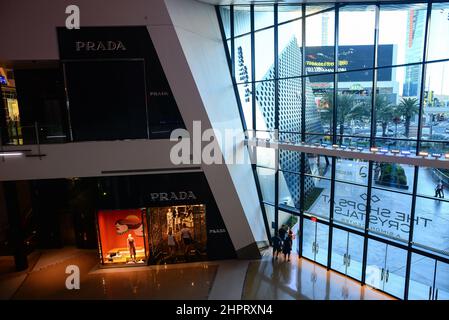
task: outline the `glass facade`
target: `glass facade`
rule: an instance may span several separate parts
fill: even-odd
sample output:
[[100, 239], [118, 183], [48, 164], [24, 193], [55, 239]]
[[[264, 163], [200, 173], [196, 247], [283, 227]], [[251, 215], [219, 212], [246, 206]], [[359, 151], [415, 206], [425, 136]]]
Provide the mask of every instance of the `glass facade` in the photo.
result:
[[[449, 151], [449, 58], [449, 38], [444, 36], [449, 30], [449, 4], [427, 1], [408, 3], [398, 4], [378, 2], [361, 5], [342, 3], [330, 4], [219, 6], [220, 18], [226, 51], [234, 68], [230, 68], [247, 128], [256, 130], [256, 137], [275, 138], [274, 131], [278, 132], [280, 140], [300, 141], [312, 144], [336, 144], [351, 147], [394, 149], [414, 154], [419, 152], [444, 153]], [[270, 235], [274, 235], [282, 224], [290, 225], [298, 239], [295, 248], [300, 255], [401, 299], [447, 299], [449, 290], [449, 218], [449, 195], [445, 192], [449, 186], [449, 170], [307, 154], [284, 150], [260, 151], [258, 147], [256, 169]]]

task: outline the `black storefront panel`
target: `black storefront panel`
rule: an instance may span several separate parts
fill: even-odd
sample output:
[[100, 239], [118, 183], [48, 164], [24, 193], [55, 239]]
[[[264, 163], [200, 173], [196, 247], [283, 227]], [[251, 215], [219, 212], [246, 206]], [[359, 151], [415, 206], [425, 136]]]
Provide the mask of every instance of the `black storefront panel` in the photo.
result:
[[65, 64], [67, 87], [70, 104], [70, 119], [74, 141], [133, 139], [143, 139], [148, 138], [146, 116], [144, 61], [83, 61], [81, 62], [70, 62]]
[[[151, 39], [145, 26], [130, 26], [126, 27], [84, 27], [78, 30], [57, 28], [60, 56], [64, 66], [70, 113], [71, 130], [74, 141], [131, 139], [142, 138], [168, 138], [173, 129], [185, 127]], [[112, 131], [110, 127], [118, 127]]]

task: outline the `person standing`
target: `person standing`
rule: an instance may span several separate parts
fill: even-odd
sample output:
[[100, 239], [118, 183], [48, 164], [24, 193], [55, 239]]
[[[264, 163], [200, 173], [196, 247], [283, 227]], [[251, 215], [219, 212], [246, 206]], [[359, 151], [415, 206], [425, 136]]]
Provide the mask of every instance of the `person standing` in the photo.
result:
[[435, 192], [435, 197], [444, 198], [443, 184], [441, 180], [440, 180], [436, 187]]
[[440, 180], [440, 182], [438, 182], [438, 187], [440, 190], [440, 198], [444, 198], [444, 190], [443, 192], [444, 186], [443, 181]]
[[278, 258], [279, 253], [282, 251], [282, 241], [278, 235], [277, 232], [272, 238], [273, 254], [272, 258], [277, 260]]
[[287, 236], [287, 227], [284, 223], [279, 230], [278, 233], [278, 234], [281, 240], [282, 241], [286, 240]]
[[190, 230], [186, 225], [185, 223], [182, 224], [182, 228], [180, 231], [182, 240], [184, 244], [185, 248], [185, 254], [187, 254], [193, 242], [193, 238]]
[[172, 229], [170, 226], [168, 233], [167, 240], [168, 238], [168, 243], [169, 255], [172, 256], [176, 251], [176, 246], [177, 244], [174, 236], [172, 230]]
[[293, 242], [293, 234], [291, 230], [289, 230], [288, 233], [288, 235], [286, 239], [283, 244], [283, 249], [282, 249], [284, 256], [284, 260], [290, 261], [290, 256], [292, 248]]

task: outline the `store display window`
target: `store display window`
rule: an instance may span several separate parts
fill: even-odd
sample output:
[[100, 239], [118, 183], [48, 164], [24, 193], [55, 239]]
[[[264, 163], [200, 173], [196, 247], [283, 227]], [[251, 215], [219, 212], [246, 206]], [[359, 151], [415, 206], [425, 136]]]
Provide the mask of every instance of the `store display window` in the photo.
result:
[[206, 210], [204, 205], [178, 205], [180, 206], [158, 207], [153, 207], [148, 209], [149, 215], [149, 239], [151, 251], [150, 258], [150, 262], [153, 264], [174, 263], [207, 260]]
[[147, 262], [146, 229], [146, 224], [145, 209], [132, 209], [128, 210], [102, 210], [97, 213], [98, 225], [98, 230], [100, 253], [103, 264], [143, 264]]

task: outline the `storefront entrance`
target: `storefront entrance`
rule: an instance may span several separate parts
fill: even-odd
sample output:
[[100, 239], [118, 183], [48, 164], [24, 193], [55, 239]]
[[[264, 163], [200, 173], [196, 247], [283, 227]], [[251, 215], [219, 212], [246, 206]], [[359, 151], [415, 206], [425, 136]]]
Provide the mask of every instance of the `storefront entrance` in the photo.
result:
[[158, 264], [200, 261], [207, 260], [206, 210], [204, 205], [184, 205], [123, 210], [100, 210], [97, 215], [99, 242], [101, 261], [103, 265], [115, 265]]
[[183, 206], [163, 207], [149, 208], [150, 233], [149, 233], [151, 253], [150, 260], [151, 264], [158, 264], [197, 261], [207, 260], [207, 242], [205, 205], [181, 205]]

